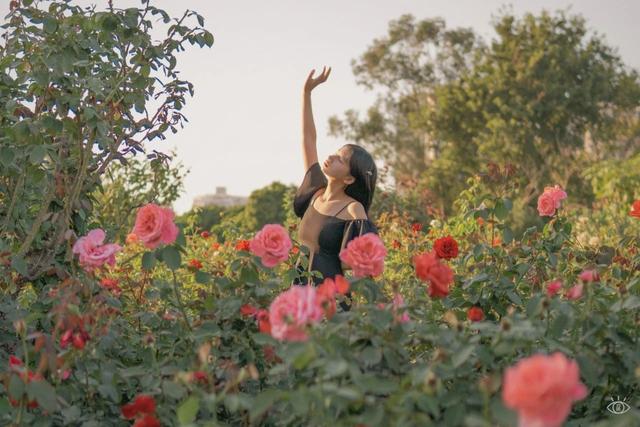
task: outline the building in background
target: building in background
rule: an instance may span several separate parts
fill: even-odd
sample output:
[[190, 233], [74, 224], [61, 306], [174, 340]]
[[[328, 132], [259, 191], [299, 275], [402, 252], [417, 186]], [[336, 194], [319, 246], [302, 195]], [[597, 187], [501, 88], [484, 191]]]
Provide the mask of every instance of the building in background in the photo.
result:
[[230, 207], [244, 205], [248, 202], [248, 197], [231, 195], [227, 194], [226, 187], [222, 186], [223, 187], [216, 187], [216, 191], [215, 194], [208, 194], [195, 197], [193, 201], [192, 208], [200, 208], [212, 206]]

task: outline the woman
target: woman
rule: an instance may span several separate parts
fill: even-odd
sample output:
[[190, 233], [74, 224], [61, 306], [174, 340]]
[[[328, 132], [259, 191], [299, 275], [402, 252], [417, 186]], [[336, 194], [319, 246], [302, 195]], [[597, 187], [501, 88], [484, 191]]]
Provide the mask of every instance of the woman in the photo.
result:
[[[363, 148], [354, 144], [346, 144], [320, 164], [318, 160], [316, 145], [316, 133], [311, 105], [311, 93], [314, 88], [327, 80], [332, 68], [324, 67], [322, 72], [317, 78], [313, 77], [315, 70], [311, 71], [306, 80], [303, 93], [303, 158], [305, 173], [303, 180], [295, 195], [293, 205], [295, 214], [301, 219], [298, 229], [298, 240], [304, 245], [303, 252], [309, 258], [308, 271], [319, 271], [322, 277], [313, 276], [312, 280], [315, 285], [322, 283], [325, 278], [332, 278], [343, 273], [349, 267], [342, 263], [339, 257], [340, 252], [350, 240], [368, 232], [378, 233], [377, 226], [368, 218], [368, 212], [372, 203], [377, 177], [377, 168], [372, 156]], [[297, 268], [300, 275], [294, 280], [294, 284], [307, 284], [307, 280], [303, 277], [304, 268], [299, 262]], [[345, 311], [350, 307], [346, 304], [340, 304]]]

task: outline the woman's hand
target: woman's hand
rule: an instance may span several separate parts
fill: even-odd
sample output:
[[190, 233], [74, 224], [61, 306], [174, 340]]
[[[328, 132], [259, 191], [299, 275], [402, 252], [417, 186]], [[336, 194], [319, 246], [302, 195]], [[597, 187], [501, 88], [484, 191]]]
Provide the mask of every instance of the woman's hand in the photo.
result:
[[304, 86], [304, 91], [309, 94], [315, 87], [322, 83], [326, 81], [331, 71], [331, 67], [327, 68], [325, 65], [321, 74], [317, 78], [313, 78], [313, 76], [315, 69], [311, 70], [310, 74], [308, 76]]

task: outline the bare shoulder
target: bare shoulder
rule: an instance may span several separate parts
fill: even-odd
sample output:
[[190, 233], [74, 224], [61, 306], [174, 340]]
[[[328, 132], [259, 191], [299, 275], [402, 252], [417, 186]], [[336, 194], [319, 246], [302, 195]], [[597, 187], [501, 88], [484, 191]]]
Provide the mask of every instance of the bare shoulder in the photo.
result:
[[347, 211], [353, 219], [368, 219], [367, 214], [365, 210], [363, 205], [359, 202], [357, 201], [353, 201], [355, 202], [349, 204], [347, 207]]
[[325, 190], [326, 187], [321, 187], [316, 191], [312, 197], [317, 197], [323, 194]]

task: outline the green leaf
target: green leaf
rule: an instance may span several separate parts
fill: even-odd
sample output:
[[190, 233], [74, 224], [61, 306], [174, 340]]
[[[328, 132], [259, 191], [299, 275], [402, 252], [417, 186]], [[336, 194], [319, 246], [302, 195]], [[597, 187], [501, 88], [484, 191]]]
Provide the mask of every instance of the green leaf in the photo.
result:
[[511, 208], [511, 201], [508, 199], [499, 199], [496, 203], [494, 210], [494, 213], [497, 218], [501, 220], [504, 220], [507, 216]]
[[382, 359], [382, 353], [381, 349], [372, 346], [368, 346], [361, 352], [360, 359], [366, 366], [372, 366], [378, 364]]
[[532, 318], [540, 313], [542, 306], [541, 301], [542, 303], [542, 297], [540, 296], [532, 296], [527, 303], [526, 307], [527, 317]]
[[28, 267], [24, 259], [20, 257], [20, 258], [14, 256], [12, 259], [11, 264], [13, 269], [23, 276], [28, 276]]
[[521, 305], [524, 303], [523, 302], [519, 295], [512, 290], [508, 290], [506, 293], [507, 297], [515, 304], [517, 305]]
[[272, 389], [268, 389], [263, 392], [257, 395], [251, 406], [250, 415], [251, 421], [254, 421], [267, 411], [281, 396], [282, 392], [280, 390]]
[[142, 261], [142, 268], [145, 270], [149, 270], [153, 269], [156, 263], [156, 259], [155, 254], [154, 252], [146, 252], [143, 254]]
[[554, 337], [559, 337], [563, 332], [569, 322], [569, 317], [562, 313], [552, 321], [552, 323], [550, 326], [550, 334]]
[[0, 148], [0, 162], [6, 167], [10, 166], [14, 159], [15, 155], [13, 149], [9, 147], [5, 146]]
[[9, 382], [8, 390], [9, 396], [16, 400], [20, 399], [25, 391], [25, 387], [24, 383], [18, 375], [11, 375]]
[[510, 244], [513, 240], [514, 236], [512, 231], [509, 227], [505, 227], [503, 231], [502, 241], [506, 244]]
[[456, 353], [452, 358], [452, 363], [454, 368], [456, 368], [463, 364], [471, 355], [473, 352], [476, 346], [470, 345], [464, 348]]
[[170, 269], [175, 270], [179, 268], [181, 264], [181, 257], [180, 253], [176, 247], [170, 246], [166, 246], [162, 251], [162, 260]]
[[57, 29], [58, 28], [58, 24], [55, 18], [51, 17], [46, 17], [44, 20], [43, 24], [43, 28], [45, 32], [50, 34], [54, 33]]
[[206, 32], [203, 37], [206, 45], [209, 47], [210, 47], [213, 45], [214, 41], [214, 37], [210, 32]]
[[195, 272], [195, 278], [196, 282], [202, 284], [206, 284], [210, 283], [212, 277], [211, 274], [199, 270]]
[[386, 378], [369, 375], [363, 375], [358, 377], [354, 378], [354, 383], [364, 391], [368, 393], [372, 393], [381, 395], [385, 395], [393, 392], [397, 390], [398, 386], [395, 382], [391, 380]]
[[182, 399], [186, 392], [186, 388], [180, 384], [176, 382], [168, 380], [164, 380], [162, 386], [163, 394], [173, 399]]
[[109, 32], [116, 30], [118, 25], [118, 20], [115, 16], [108, 14], [110, 15], [105, 16], [101, 23], [102, 29]]
[[301, 353], [297, 355], [293, 361], [293, 366], [297, 369], [302, 369], [308, 365], [312, 361], [315, 359], [316, 355], [315, 347], [312, 345], [306, 345], [304, 349]]
[[175, 241], [175, 244], [179, 246], [186, 246], [186, 238], [184, 232], [183, 226], [181, 223], [179, 226], [178, 224], [179, 232], [179, 233]]
[[30, 162], [35, 165], [42, 163], [47, 153], [46, 148], [46, 147], [42, 145], [36, 145], [31, 151], [30, 158]]
[[200, 400], [198, 396], [192, 395], [186, 399], [183, 403], [181, 403], [177, 410], [177, 414], [178, 420], [181, 425], [192, 423], [196, 418], [199, 408]]
[[33, 381], [27, 384], [27, 391], [30, 399], [35, 399], [42, 408], [50, 412], [56, 411], [58, 406], [57, 403], [55, 389], [45, 380], [36, 380], [38, 381]]

